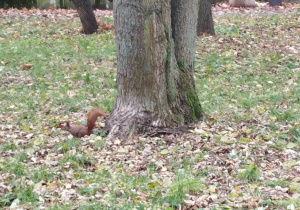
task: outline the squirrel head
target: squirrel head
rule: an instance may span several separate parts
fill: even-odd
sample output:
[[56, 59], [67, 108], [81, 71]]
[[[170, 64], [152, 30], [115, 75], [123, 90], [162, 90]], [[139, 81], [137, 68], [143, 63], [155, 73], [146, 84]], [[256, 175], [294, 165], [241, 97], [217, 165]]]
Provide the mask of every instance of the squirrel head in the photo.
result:
[[69, 131], [71, 126], [70, 125], [70, 121], [67, 121], [65, 126], [64, 126], [60, 129], [64, 130]]

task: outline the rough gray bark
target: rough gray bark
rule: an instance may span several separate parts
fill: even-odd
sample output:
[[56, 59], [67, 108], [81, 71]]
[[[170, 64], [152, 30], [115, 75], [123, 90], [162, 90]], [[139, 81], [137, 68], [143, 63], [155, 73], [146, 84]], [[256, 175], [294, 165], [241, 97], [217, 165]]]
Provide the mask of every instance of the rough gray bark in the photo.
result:
[[[169, 0], [114, 0], [114, 13], [117, 54], [117, 76], [118, 96], [113, 110], [107, 120], [105, 129], [109, 131], [109, 137], [118, 137], [125, 138], [132, 133], [139, 133], [158, 132], [185, 125], [185, 124], [196, 120], [201, 117], [201, 107], [196, 92], [193, 78], [197, 12], [194, 7], [198, 0], [173, 0], [172, 5]], [[171, 16], [171, 6], [173, 11]]]
[[91, 34], [97, 31], [98, 27], [98, 25], [95, 18], [90, 1], [91, 0], [72, 0], [73, 3], [79, 15], [83, 28], [83, 32], [86, 34]]
[[213, 35], [215, 35], [214, 25], [212, 15], [211, 4], [210, 0], [199, 0], [198, 20], [197, 27], [197, 35], [199, 36], [205, 33]]
[[202, 111], [198, 97], [195, 89], [194, 72], [194, 68], [196, 44], [195, 45], [196, 37], [196, 31], [199, 0], [172, 0], [171, 2], [172, 32], [174, 41], [175, 51], [175, 55], [177, 63], [179, 70], [179, 75], [178, 79], [177, 86], [178, 95], [180, 99], [179, 108], [182, 115], [183, 113], [184, 121], [185, 123], [192, 122], [201, 117]]
[[109, 0], [108, 3], [108, 8], [109, 10], [113, 10], [113, 0]]

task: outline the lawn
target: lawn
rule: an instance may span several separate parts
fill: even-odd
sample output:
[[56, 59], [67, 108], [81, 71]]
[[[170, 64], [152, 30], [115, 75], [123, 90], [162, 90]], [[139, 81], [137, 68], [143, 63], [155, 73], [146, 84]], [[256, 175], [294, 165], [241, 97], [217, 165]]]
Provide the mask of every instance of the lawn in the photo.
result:
[[[61, 130], [59, 125], [69, 120], [74, 123], [85, 124], [86, 113], [95, 106], [110, 113], [116, 98], [116, 55], [113, 31], [100, 31], [96, 34], [87, 36], [80, 33], [81, 24], [74, 10], [0, 10], [0, 208], [33, 209], [181, 209], [201, 208], [210, 209], [233, 209], [242, 208], [273, 209], [300, 208], [300, 26], [299, 8], [291, 7], [236, 9], [215, 7], [213, 11], [215, 24], [216, 36], [201, 36], [197, 40], [195, 80], [199, 98], [205, 112], [205, 119], [183, 136], [165, 135], [154, 137], [133, 137], [125, 141], [108, 141], [100, 134], [105, 120], [99, 119], [94, 135], [80, 139], [74, 138], [66, 132]], [[96, 11], [96, 17], [104, 23], [113, 24], [111, 12]]]

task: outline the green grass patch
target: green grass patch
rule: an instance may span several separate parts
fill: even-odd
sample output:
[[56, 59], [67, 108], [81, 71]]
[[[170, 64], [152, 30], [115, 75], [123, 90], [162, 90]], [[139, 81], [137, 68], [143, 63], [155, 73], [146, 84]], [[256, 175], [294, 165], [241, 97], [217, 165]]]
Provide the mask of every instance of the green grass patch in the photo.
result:
[[64, 164], [69, 163], [70, 165], [70, 167], [78, 168], [79, 166], [83, 166], [91, 164], [87, 156], [83, 154], [65, 154], [62, 159], [61, 158], [60, 164]]
[[50, 170], [50, 168], [45, 166], [41, 166], [41, 167], [33, 171], [33, 176], [32, 178], [35, 183], [39, 182], [43, 180], [44, 181], [49, 182], [53, 181], [54, 175]]
[[25, 187], [17, 187], [14, 189], [12, 193], [7, 194], [3, 197], [0, 198], [0, 208], [2, 205], [2, 207], [10, 205], [13, 201], [19, 204], [25, 204], [36, 205], [38, 202], [38, 197], [37, 193], [35, 193], [32, 187], [28, 186], [23, 186]]
[[80, 140], [75, 138], [72, 138], [65, 141], [62, 141], [57, 144], [54, 149], [56, 151], [63, 151], [61, 152], [65, 153], [79, 146], [80, 142]]
[[245, 167], [245, 171], [240, 172], [239, 175], [240, 178], [243, 179], [247, 180], [251, 182], [258, 181], [260, 177], [261, 171], [259, 167], [257, 165], [253, 164], [250, 164]]
[[2, 168], [0, 168], [2, 172], [6, 172], [19, 176], [19, 177], [25, 175], [26, 173], [25, 165], [23, 163], [19, 162], [7, 162], [9, 163], [5, 163], [3, 167], [2, 165]]
[[202, 193], [201, 192], [203, 185], [200, 180], [195, 177], [184, 170], [179, 170], [177, 175], [173, 181], [170, 187], [170, 191], [168, 195], [164, 198], [171, 206], [176, 207], [183, 203], [183, 198], [184, 200], [186, 194], [198, 193]]

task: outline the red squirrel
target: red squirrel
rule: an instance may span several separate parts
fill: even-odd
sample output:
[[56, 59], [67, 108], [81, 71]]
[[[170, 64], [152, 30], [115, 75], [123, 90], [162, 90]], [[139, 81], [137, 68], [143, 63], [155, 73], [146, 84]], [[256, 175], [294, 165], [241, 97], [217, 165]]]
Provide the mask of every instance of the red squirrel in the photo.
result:
[[62, 126], [62, 130], [64, 130], [68, 131], [75, 137], [80, 138], [86, 136], [84, 135], [89, 135], [93, 133], [93, 130], [95, 126], [95, 123], [99, 115], [100, 116], [106, 117], [109, 115], [100, 109], [94, 109], [88, 114], [87, 121], [87, 126], [81, 125], [70, 125], [70, 124], [69, 120], [63, 128]]

